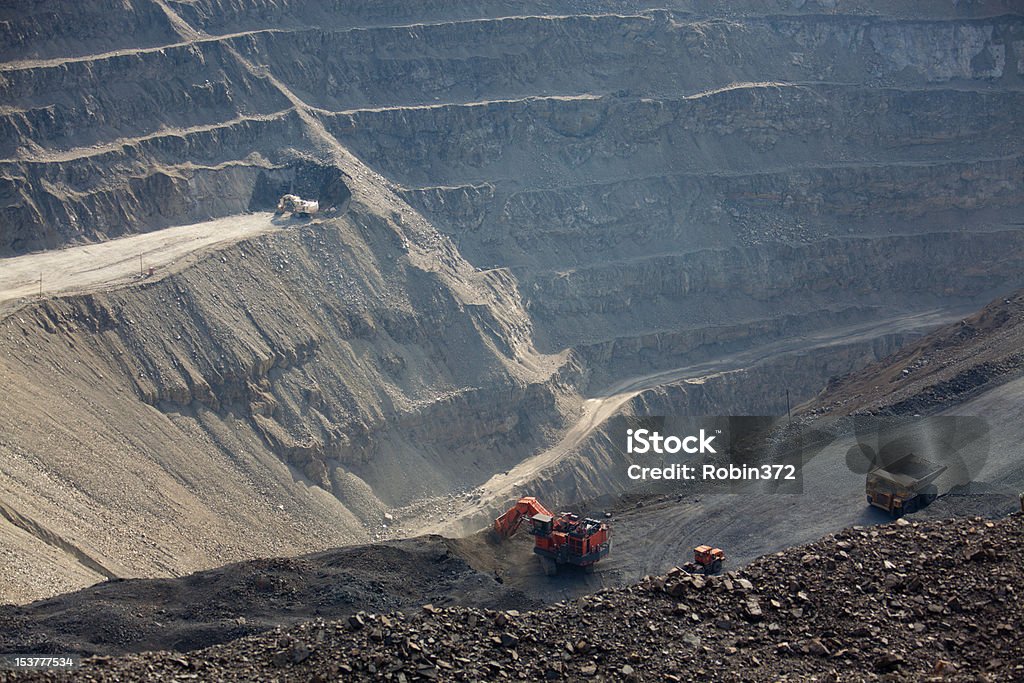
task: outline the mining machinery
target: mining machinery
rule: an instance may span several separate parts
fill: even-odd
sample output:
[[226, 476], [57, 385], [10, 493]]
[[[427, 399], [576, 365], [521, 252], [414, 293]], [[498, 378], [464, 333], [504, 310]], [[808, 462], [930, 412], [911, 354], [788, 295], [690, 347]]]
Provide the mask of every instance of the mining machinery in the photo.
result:
[[507, 511], [494, 521], [493, 534], [499, 541], [515, 534], [524, 521], [529, 522], [529, 533], [535, 537], [534, 551], [540, 558], [541, 566], [547, 576], [556, 574], [560, 565], [576, 565], [590, 572], [597, 562], [609, 554], [611, 542], [610, 526], [605, 522], [581, 517], [573, 513], [563, 512], [555, 515], [533, 497], [522, 497]]
[[285, 194], [280, 199], [275, 211], [275, 215], [281, 215], [290, 211], [294, 217], [311, 217], [319, 212], [319, 202], [312, 200], [305, 200], [298, 196], [293, 194]]

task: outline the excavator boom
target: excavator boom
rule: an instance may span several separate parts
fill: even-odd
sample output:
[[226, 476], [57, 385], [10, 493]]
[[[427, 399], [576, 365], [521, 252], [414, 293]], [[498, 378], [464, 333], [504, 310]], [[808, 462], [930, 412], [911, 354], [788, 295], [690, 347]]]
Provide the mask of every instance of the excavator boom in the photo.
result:
[[552, 513], [548, 510], [534, 497], [521, 497], [516, 504], [494, 521], [494, 532], [500, 538], [507, 538], [515, 534], [524, 519], [540, 514], [553, 517]]

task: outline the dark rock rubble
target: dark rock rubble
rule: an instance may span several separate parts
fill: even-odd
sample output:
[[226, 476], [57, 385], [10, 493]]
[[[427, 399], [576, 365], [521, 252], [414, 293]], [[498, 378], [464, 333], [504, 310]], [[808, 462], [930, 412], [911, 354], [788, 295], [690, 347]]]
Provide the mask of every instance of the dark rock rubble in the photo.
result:
[[[878, 527], [852, 527], [813, 543], [761, 558], [743, 569], [709, 577], [691, 575], [678, 568], [625, 589], [610, 590], [529, 612], [426, 605], [406, 613], [374, 614], [360, 612], [340, 621], [315, 621], [186, 654], [157, 652], [118, 658], [88, 658], [74, 680], [263, 680], [296, 681], [377, 680], [393, 681], [598, 680], [677, 681], [706, 680], [768, 681], [911, 680], [1011, 681], [1024, 679], [1024, 607], [1024, 516], [1016, 514], [1001, 520], [970, 518], [912, 522], [904, 520]], [[35, 674], [21, 678], [0, 672], [0, 680], [62, 680], [67, 675]]]

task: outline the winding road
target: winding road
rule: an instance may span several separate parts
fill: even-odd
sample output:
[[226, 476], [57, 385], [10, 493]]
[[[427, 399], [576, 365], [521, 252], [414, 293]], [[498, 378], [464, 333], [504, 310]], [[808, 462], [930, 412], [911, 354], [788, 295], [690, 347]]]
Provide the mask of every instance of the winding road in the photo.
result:
[[579, 418], [552, 446], [523, 460], [506, 472], [496, 474], [474, 490], [462, 508], [441, 522], [425, 522], [422, 532], [450, 534], [484, 524], [503, 509], [518, 493], [541, 473], [578, 449], [591, 434], [612, 417], [631, 399], [643, 392], [660, 386], [701, 379], [716, 374], [752, 367], [773, 358], [818, 348], [869, 340], [897, 332], [924, 332], [961, 318], [963, 311], [932, 310], [794, 337], [696, 364], [624, 379], [585, 400]]

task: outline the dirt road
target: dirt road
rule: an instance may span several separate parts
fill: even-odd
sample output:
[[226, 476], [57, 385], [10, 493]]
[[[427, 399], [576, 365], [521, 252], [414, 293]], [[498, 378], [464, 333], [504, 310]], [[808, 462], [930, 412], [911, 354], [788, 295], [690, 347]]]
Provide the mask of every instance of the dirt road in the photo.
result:
[[[854, 525], [873, 525], [889, 522], [893, 519], [882, 511], [867, 505], [864, 497], [865, 477], [847, 467], [846, 454], [855, 441], [850, 435], [828, 444], [803, 466], [803, 491], [798, 494], [770, 493], [751, 485], [751, 491], [713, 493], [680, 491], [638, 503], [624, 502], [612, 509], [613, 550], [592, 575], [570, 569], [555, 577], [545, 577], [532, 553], [531, 538], [524, 534], [491, 549], [505, 585], [546, 600], [573, 598], [606, 587], [631, 585], [647, 574], [657, 574], [691, 558], [694, 546], [709, 542], [727, 551], [727, 569], [736, 569], [758, 558]], [[1024, 465], [1021, 457], [1023, 380], [1018, 379], [944, 414], [983, 416], [993, 428], [985, 463], [971, 486], [949, 492], [911, 518], [944, 518], [952, 516], [1001, 515], [1017, 509], [1017, 492], [1024, 489]], [[597, 515], [601, 509], [580, 511]]]
[[553, 446], [522, 461], [505, 473], [498, 473], [475, 490], [471, 501], [454, 515], [441, 522], [429, 523], [421, 532], [450, 534], [467, 528], [467, 522], [485, 519], [503, 505], [542, 471], [552, 466], [579, 447], [594, 431], [615, 414], [631, 399], [643, 391], [667, 384], [697, 380], [715, 374], [753, 366], [773, 357], [795, 352], [877, 338], [886, 334], [930, 329], [959, 318], [962, 312], [932, 310], [911, 315], [896, 317], [871, 323], [828, 330], [757, 347], [737, 354], [692, 365], [625, 379], [611, 386], [586, 400], [580, 417]]
[[[92, 291], [140, 281], [148, 277], [158, 277], [180, 269], [210, 250], [238, 240], [281, 229], [287, 223], [279, 219], [275, 220], [272, 213], [264, 212], [229, 217], [116, 239], [105, 242], [0, 259], [0, 316], [7, 315], [31, 299], [60, 293]], [[147, 275], [152, 267], [153, 275]]]

